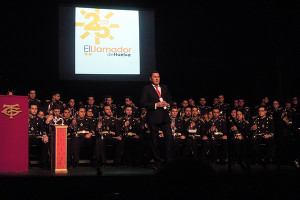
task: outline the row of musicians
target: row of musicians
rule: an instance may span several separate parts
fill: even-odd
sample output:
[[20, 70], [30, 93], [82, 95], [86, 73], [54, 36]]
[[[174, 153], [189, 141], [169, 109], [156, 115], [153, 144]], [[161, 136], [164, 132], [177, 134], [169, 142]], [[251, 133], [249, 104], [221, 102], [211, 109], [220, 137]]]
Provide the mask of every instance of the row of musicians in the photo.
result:
[[[274, 145], [274, 123], [271, 117], [266, 116], [267, 112], [263, 106], [259, 110], [259, 115], [250, 123], [244, 119], [244, 114], [238, 111], [236, 116], [227, 120], [220, 117], [220, 112], [217, 108], [213, 110], [213, 118], [206, 120], [198, 117], [199, 112], [197, 108], [191, 110], [191, 114], [187, 111], [184, 118], [178, 117], [178, 109], [173, 107], [170, 114], [171, 122], [172, 134], [174, 138], [174, 157], [178, 159], [190, 156], [191, 155], [195, 158], [200, 158], [207, 160], [210, 154], [210, 162], [215, 163], [219, 154], [221, 162], [224, 162], [227, 156], [228, 146], [228, 138], [231, 142], [234, 150], [234, 158], [241, 162], [246, 161], [246, 139], [250, 140], [257, 158], [262, 156], [259, 147], [259, 143], [266, 143], [268, 147], [267, 155], [266, 159], [271, 159], [273, 155]], [[65, 109], [63, 115], [63, 123], [68, 125], [68, 135], [71, 148], [68, 148], [73, 167], [78, 166], [81, 146], [84, 144], [90, 145], [92, 138], [96, 138], [95, 146], [91, 148], [92, 155], [91, 158], [96, 164], [106, 163], [106, 144], [112, 144], [115, 150], [114, 159], [114, 163], [119, 164], [124, 152], [133, 163], [135, 158], [140, 159], [142, 155], [150, 152], [144, 152], [139, 149], [150, 145], [150, 140], [148, 127], [145, 118], [132, 118], [132, 106], [127, 106], [124, 111], [126, 115], [119, 119], [111, 117], [111, 110], [110, 106], [105, 106], [104, 111], [105, 115], [97, 119], [89, 117], [90, 110], [86, 111], [85, 107], [79, 108], [76, 120], [71, 118], [68, 109]], [[62, 123], [53, 119], [61, 116], [59, 110], [54, 110], [54, 115], [48, 117], [44, 122], [41, 118], [37, 117], [37, 106], [31, 105], [30, 109], [29, 132], [31, 143], [37, 142], [42, 144], [41, 155], [41, 163], [45, 165], [48, 154], [48, 136], [45, 124], [49, 124], [49, 128], [54, 123]], [[164, 136], [162, 132], [160, 135], [163, 141]], [[137, 151], [140, 155], [136, 156]]]

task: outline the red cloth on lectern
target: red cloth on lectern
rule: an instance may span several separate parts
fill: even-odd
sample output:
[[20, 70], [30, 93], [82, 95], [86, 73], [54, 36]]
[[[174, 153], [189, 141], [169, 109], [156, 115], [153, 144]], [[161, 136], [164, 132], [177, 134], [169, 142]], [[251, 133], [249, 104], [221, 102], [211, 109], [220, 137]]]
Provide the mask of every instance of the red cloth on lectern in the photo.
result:
[[[0, 95], [0, 172], [28, 171], [28, 96], [20, 96]], [[8, 109], [9, 106], [13, 106], [15, 110], [12, 113], [16, 113], [15, 111], [22, 111], [14, 116], [9, 116], [3, 113], [11, 113], [11, 109]], [[9, 118], [12, 117], [12, 119]]]
[[[57, 128], [56, 137], [56, 145], [57, 149], [56, 154], [56, 169], [67, 169], [67, 136], [66, 138], [67, 133], [67, 129], [65, 128]], [[60, 127], [62, 126], [57, 126]], [[65, 127], [67, 127], [66, 125]]]

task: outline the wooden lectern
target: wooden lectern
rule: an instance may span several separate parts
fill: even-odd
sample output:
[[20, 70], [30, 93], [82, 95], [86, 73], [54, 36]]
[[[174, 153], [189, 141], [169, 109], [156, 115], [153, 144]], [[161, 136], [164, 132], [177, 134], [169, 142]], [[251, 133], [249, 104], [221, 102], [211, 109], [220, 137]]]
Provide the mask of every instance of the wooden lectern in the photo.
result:
[[52, 134], [51, 145], [51, 169], [55, 171], [55, 173], [66, 173], [68, 172], [67, 167], [67, 130], [68, 126], [66, 125], [54, 125], [55, 129]]

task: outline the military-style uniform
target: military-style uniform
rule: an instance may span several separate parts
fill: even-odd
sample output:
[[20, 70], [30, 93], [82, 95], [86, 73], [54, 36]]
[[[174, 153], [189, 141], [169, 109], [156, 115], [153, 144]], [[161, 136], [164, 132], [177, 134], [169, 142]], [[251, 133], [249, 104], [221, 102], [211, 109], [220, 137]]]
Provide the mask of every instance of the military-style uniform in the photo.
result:
[[141, 129], [140, 133], [141, 137], [141, 151], [143, 155], [142, 160], [143, 158], [142, 163], [146, 166], [153, 157], [153, 154], [151, 144], [151, 138], [150, 131], [149, 127], [147, 123], [146, 115], [142, 115], [140, 119], [140, 125]]
[[111, 112], [112, 112], [114, 117], [117, 117], [118, 113], [118, 109], [116, 105], [115, 104], [111, 104], [110, 106], [111, 108]]
[[61, 101], [55, 101], [55, 102], [52, 100], [46, 100], [44, 106], [43, 106], [45, 111], [46, 111], [47, 114], [50, 114], [50, 111], [54, 109], [52, 108], [59, 108], [61, 111], [62, 114], [63, 110], [63, 102]]
[[200, 105], [199, 104], [198, 109], [200, 112], [201, 117], [202, 116], [206, 113], [207, 113], [213, 109], [209, 106], [203, 105], [205, 106]]
[[[29, 162], [33, 154], [40, 156], [40, 166], [45, 167], [46, 167], [48, 156], [49, 142], [45, 143], [42, 140], [43, 135], [47, 135], [44, 120], [38, 116], [29, 114], [29, 122], [28, 126], [29, 140]], [[33, 146], [37, 146], [37, 149], [34, 149]]]
[[79, 163], [80, 154], [81, 148], [84, 143], [87, 148], [88, 156], [91, 161], [92, 159], [93, 145], [92, 141], [92, 137], [88, 138], [84, 137], [89, 133], [95, 134], [95, 132], [92, 122], [91, 124], [91, 120], [85, 117], [83, 118], [77, 117], [76, 120], [76, 124], [74, 125], [72, 124], [70, 125], [73, 130], [73, 134], [71, 138], [72, 159], [72, 163], [73, 167], [77, 167]]
[[[141, 127], [141, 123], [139, 118], [134, 118], [131, 116], [124, 116], [126, 117], [122, 117], [119, 119], [120, 127], [121, 134], [124, 141], [124, 154], [126, 158], [126, 162], [130, 165], [139, 165], [141, 160], [142, 154], [140, 150], [141, 145], [140, 147], [141, 142], [140, 141]], [[128, 120], [130, 122], [129, 123], [126, 127], [125, 124]], [[136, 136], [140, 136], [137, 139]]]
[[71, 115], [71, 117], [76, 118], [77, 112], [76, 114], [77, 110], [75, 106], [71, 107], [72, 106], [66, 106], [70, 109]]
[[267, 115], [271, 114], [269, 112], [272, 108], [272, 106], [268, 105], [263, 105], [261, 104], [254, 107], [254, 109], [255, 109], [253, 113], [256, 115], [258, 115], [258, 110], [260, 106], [264, 106], [266, 111], [267, 111]]
[[237, 109], [237, 111], [241, 111], [244, 115], [246, 121], [249, 121], [251, 117], [250, 112], [251, 111], [250, 107], [244, 106], [238, 106]]
[[41, 101], [38, 99], [30, 99], [29, 97], [28, 101], [29, 109], [31, 105], [37, 105], [38, 109], [42, 108], [41, 107]]
[[[220, 162], [223, 163], [224, 163], [227, 156], [227, 139], [223, 139], [223, 136], [227, 136], [227, 124], [225, 120], [221, 117], [220, 117], [216, 119], [215, 118], [211, 119], [207, 124], [208, 134], [209, 139], [210, 137], [211, 145], [211, 162], [214, 164], [216, 162], [218, 153], [218, 149], [220, 149]], [[211, 131], [211, 127], [214, 126], [216, 127], [215, 131]], [[219, 143], [219, 147], [218, 145]]]
[[[246, 150], [247, 148], [247, 143], [250, 131], [250, 127], [249, 122], [243, 119], [244, 120], [239, 120], [236, 118], [234, 119], [229, 119], [229, 126], [230, 140], [233, 148], [232, 149], [232, 156], [233, 160], [238, 162], [242, 164], [244, 162], [246, 162], [247, 158]], [[237, 127], [237, 130], [233, 130], [234, 125], [235, 126]], [[241, 139], [238, 138], [241, 136]]]
[[[98, 122], [102, 124], [102, 126], [99, 130], [97, 126], [97, 133], [95, 149], [94, 156], [95, 162], [97, 165], [106, 164], [107, 159], [106, 148], [106, 144], [110, 144], [114, 146], [114, 164], [118, 165], [121, 161], [121, 157], [123, 152], [123, 139], [121, 140], [116, 139], [117, 136], [121, 136], [120, 129], [120, 125], [118, 119], [114, 117], [109, 116], [105, 116], [101, 118]], [[101, 158], [102, 164], [100, 161], [100, 156]]]
[[[139, 110], [137, 106], [131, 106], [132, 108], [132, 116], [136, 118], [139, 118], [140, 116]], [[124, 105], [120, 107], [120, 110], [118, 114], [118, 117], [124, 117], [125, 115], [124, 110], [125, 112], [126, 105]]]
[[[184, 130], [186, 137], [186, 143], [185, 156], [192, 154], [192, 158], [198, 159], [200, 158], [207, 162], [207, 157], [210, 145], [210, 143], [208, 139], [204, 140], [203, 138], [206, 136], [207, 130], [205, 122], [200, 118], [198, 117], [189, 117], [191, 118], [186, 118], [184, 121]], [[191, 127], [192, 123], [196, 124], [192, 126]]]
[[183, 120], [181, 117], [177, 117], [175, 118], [171, 117], [171, 129], [174, 140], [175, 156], [175, 161], [177, 158], [177, 160], [183, 157], [187, 157], [184, 155], [188, 154], [183, 151], [186, 149], [186, 139], [184, 139], [184, 140], [179, 137], [184, 136], [185, 136], [185, 134]]
[[85, 105], [86, 111], [88, 111], [88, 109], [92, 109], [93, 117], [98, 118], [96, 117], [100, 117], [99, 116], [100, 109], [98, 105]]
[[[258, 126], [256, 130], [251, 129], [251, 141], [255, 155], [255, 159], [260, 163], [261, 159], [269, 160], [273, 159], [274, 147], [274, 122], [272, 118], [267, 116], [263, 117], [255, 116], [253, 117], [252, 118], [252, 126], [254, 125]], [[265, 152], [261, 151], [260, 144], [265, 144], [266, 146], [266, 150]], [[264, 138], [265, 134], [270, 136], [268, 139]]]
[[225, 103], [220, 103], [216, 104], [214, 108], [218, 108], [220, 112], [220, 117], [226, 118], [227, 114], [228, 115], [230, 107], [230, 105]]
[[[293, 159], [291, 155], [293, 155], [294, 151], [293, 146], [290, 144], [293, 144], [294, 136], [294, 131], [295, 133], [294, 126], [295, 112], [296, 112], [294, 108], [292, 108], [288, 109], [284, 108], [281, 113], [280, 119], [281, 121], [280, 125], [280, 130], [278, 135], [275, 135], [276, 145], [277, 150], [278, 148], [280, 162], [283, 163], [289, 163], [293, 160], [290, 159]], [[275, 127], [277, 126], [275, 123]]]

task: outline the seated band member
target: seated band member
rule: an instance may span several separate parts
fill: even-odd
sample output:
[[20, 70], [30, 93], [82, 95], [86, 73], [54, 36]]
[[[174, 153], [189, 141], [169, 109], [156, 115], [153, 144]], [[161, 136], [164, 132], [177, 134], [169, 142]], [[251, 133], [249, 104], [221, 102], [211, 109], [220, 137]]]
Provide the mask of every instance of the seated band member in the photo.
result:
[[199, 112], [197, 107], [192, 107], [192, 114], [191, 118], [185, 120], [184, 123], [184, 128], [185, 134], [187, 137], [186, 151], [184, 151], [189, 153], [187, 154], [192, 154], [194, 159], [201, 159], [206, 162], [209, 149], [210, 143], [206, 134], [207, 130], [206, 131], [206, 126], [204, 120], [199, 117]]
[[125, 112], [124, 111], [127, 105], [131, 106], [132, 108], [132, 116], [135, 118], [139, 118], [140, 116], [139, 108], [136, 106], [135, 105], [133, 102], [133, 98], [130, 96], [126, 96], [125, 99], [125, 105], [122, 105], [120, 108], [119, 112], [118, 117], [123, 117], [125, 116]]
[[[258, 116], [254, 116], [251, 128], [251, 143], [252, 143], [256, 161], [259, 163], [271, 162], [273, 158], [274, 148], [274, 125], [273, 120], [272, 118], [267, 116], [267, 111], [265, 107], [261, 105], [258, 109]], [[266, 150], [264, 153], [260, 147], [260, 144], [265, 144], [266, 146]]]
[[171, 112], [171, 125], [172, 135], [174, 139], [175, 157], [176, 160], [180, 159], [184, 157], [185, 157], [184, 152], [182, 152], [185, 148], [186, 137], [183, 128], [183, 120], [180, 116], [179, 111], [177, 107], [172, 107]]
[[[73, 120], [71, 125], [70, 125], [74, 132], [71, 139], [72, 159], [72, 166], [74, 167], [78, 167], [80, 154], [81, 147], [84, 145], [88, 147], [88, 149], [92, 149], [91, 144], [92, 146], [92, 138], [91, 136], [95, 133], [95, 129], [94, 131], [90, 120], [86, 117], [86, 110], [84, 106], [83, 106], [78, 109], [77, 113], [77, 117]], [[93, 152], [90, 152], [89, 156], [91, 161], [91, 153]]]
[[229, 120], [230, 132], [232, 145], [233, 147], [233, 154], [232, 154], [234, 163], [235, 162], [237, 162], [243, 166], [247, 165], [246, 164], [246, 141], [249, 135], [250, 127], [249, 122], [245, 120], [245, 116], [244, 115], [241, 111], [237, 111], [236, 116], [236, 118], [230, 119]]
[[139, 118], [134, 118], [133, 115], [133, 107], [129, 105], [126, 105], [124, 109], [124, 114], [125, 116], [120, 118], [120, 127], [122, 138], [124, 141], [124, 154], [126, 158], [126, 163], [129, 165], [135, 165], [135, 166], [140, 164], [142, 153], [141, 155], [140, 147], [141, 149], [140, 142], [141, 124]]
[[224, 165], [227, 155], [227, 128], [226, 121], [220, 116], [220, 112], [218, 108], [214, 108], [212, 112], [213, 112], [213, 118], [207, 123], [208, 127], [208, 135], [211, 141], [211, 162], [213, 166], [216, 163], [218, 154], [218, 150], [220, 150], [220, 163]]
[[28, 128], [29, 138], [29, 162], [30, 160], [30, 155], [34, 153], [33, 152], [32, 146], [37, 144], [38, 149], [36, 153], [40, 155], [40, 165], [42, 168], [46, 168], [48, 155], [49, 142], [48, 137], [46, 131], [45, 124], [43, 119], [37, 116], [38, 109], [37, 105], [33, 104], [31, 104], [29, 110], [29, 118], [28, 122], [29, 122]]
[[[114, 165], [120, 165], [122, 153], [123, 153], [123, 139], [121, 134], [120, 133], [120, 127], [118, 119], [114, 117], [113, 116], [110, 105], [105, 104], [107, 105], [104, 105], [104, 115], [103, 117], [99, 119], [98, 124], [96, 130], [97, 134], [96, 138], [96, 142], [94, 156], [95, 162], [97, 166], [105, 165], [107, 162], [106, 144], [110, 144], [113, 145], [114, 155]], [[101, 162], [100, 160], [101, 157]]]

